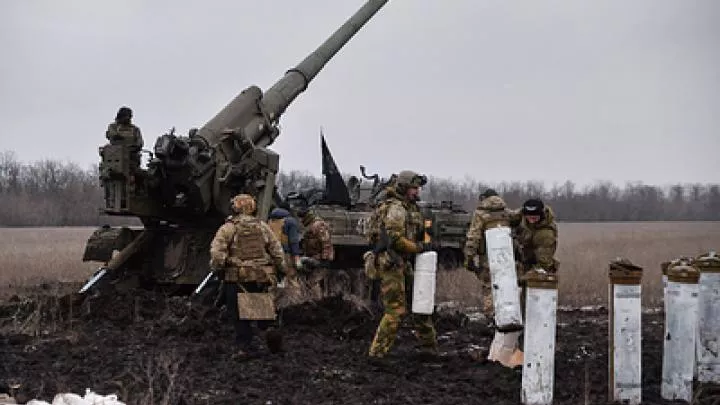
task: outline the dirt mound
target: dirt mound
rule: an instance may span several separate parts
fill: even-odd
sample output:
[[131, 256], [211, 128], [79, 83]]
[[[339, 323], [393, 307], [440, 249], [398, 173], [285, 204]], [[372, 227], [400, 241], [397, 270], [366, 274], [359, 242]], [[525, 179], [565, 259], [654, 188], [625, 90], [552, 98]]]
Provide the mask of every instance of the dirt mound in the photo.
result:
[[[2, 359], [0, 363], [0, 383], [21, 384], [20, 397], [50, 400], [56, 392], [84, 392], [85, 388], [104, 393], [116, 392], [127, 404], [157, 403], [202, 404], [268, 403], [277, 404], [394, 404], [398, 403], [451, 404], [490, 401], [496, 404], [520, 404], [521, 372], [473, 359], [472, 350], [489, 346], [493, 332], [481, 322], [473, 322], [458, 310], [434, 316], [442, 355], [434, 359], [423, 358], [415, 350], [416, 341], [409, 326], [402, 327], [391, 356], [381, 363], [368, 361], [366, 353], [381, 315], [356, 301], [338, 297], [291, 306], [282, 309], [282, 329], [286, 351], [277, 355], [264, 352], [244, 362], [234, 358], [233, 331], [223, 309], [199, 305], [185, 297], [175, 297], [148, 291], [130, 293], [102, 296], [80, 302], [37, 296], [32, 299], [17, 298], [0, 307]], [[607, 313], [598, 312], [561, 312], [558, 316], [555, 404], [607, 403]], [[643, 315], [643, 404], [664, 404], [659, 395], [662, 360], [662, 319], [660, 314]], [[711, 404], [720, 397], [717, 387], [700, 387], [700, 403]]]

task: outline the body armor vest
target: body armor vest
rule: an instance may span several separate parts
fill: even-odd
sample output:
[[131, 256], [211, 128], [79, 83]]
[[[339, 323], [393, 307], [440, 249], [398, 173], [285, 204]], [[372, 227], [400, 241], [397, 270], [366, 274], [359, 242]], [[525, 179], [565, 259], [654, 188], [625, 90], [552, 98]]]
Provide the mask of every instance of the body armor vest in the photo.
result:
[[242, 261], [256, 260], [265, 258], [265, 243], [263, 234], [258, 221], [239, 224], [236, 225], [237, 230], [233, 240], [231, 251], [236, 258]]
[[510, 217], [508, 213], [503, 209], [502, 210], [492, 211], [488, 211], [484, 220], [485, 230], [492, 228], [506, 226], [510, 227]]

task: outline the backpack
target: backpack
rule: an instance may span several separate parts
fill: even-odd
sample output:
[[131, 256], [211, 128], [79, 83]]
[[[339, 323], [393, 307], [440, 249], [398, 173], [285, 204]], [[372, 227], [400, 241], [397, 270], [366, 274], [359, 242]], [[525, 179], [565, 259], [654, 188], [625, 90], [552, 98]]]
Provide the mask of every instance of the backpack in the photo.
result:
[[369, 219], [368, 223], [368, 227], [367, 238], [369, 245], [374, 246], [377, 242], [379, 238], [380, 232], [380, 228], [383, 224], [384, 217], [386, 216], [388, 209], [390, 205], [388, 200], [382, 200], [376, 207], [372, 213]]

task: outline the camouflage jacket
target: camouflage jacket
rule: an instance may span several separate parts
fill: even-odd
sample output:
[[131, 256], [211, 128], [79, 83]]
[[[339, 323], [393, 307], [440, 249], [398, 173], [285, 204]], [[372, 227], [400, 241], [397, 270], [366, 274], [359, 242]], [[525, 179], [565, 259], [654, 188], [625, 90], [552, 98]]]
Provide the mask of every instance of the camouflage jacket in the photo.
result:
[[[378, 242], [380, 232], [380, 228], [385, 217], [387, 213], [387, 209], [389, 205], [388, 200], [384, 195], [379, 201], [375, 207], [368, 221], [367, 240], [372, 249]], [[387, 188], [383, 193], [387, 194]]]
[[406, 258], [411, 254], [419, 253], [419, 247], [417, 242], [421, 240], [423, 236], [423, 219], [417, 204], [409, 201], [400, 195], [392, 188], [388, 190], [387, 199], [385, 202], [384, 215], [381, 217], [380, 226], [385, 226], [389, 240], [389, 246], [398, 253]]
[[252, 282], [271, 282], [270, 276], [284, 271], [285, 261], [282, 246], [269, 226], [263, 221], [253, 216], [241, 214], [230, 217], [218, 230], [210, 245], [210, 265], [214, 268], [225, 268], [225, 281]]
[[304, 255], [318, 260], [330, 261], [334, 260], [334, 248], [331, 239], [331, 234], [329, 226], [326, 222], [312, 213], [308, 213], [302, 222], [306, 227], [302, 242], [302, 247]]
[[480, 202], [473, 215], [466, 237], [464, 252], [466, 259], [471, 260], [475, 258], [479, 258], [481, 264], [485, 264], [487, 259], [484, 232], [488, 229], [499, 226], [506, 226], [512, 229], [518, 226], [521, 220], [519, 212], [509, 209], [503, 199], [498, 196], [490, 196]]
[[112, 145], [126, 145], [135, 146], [140, 150], [144, 145], [140, 129], [133, 124], [125, 125], [114, 122], [109, 124], [106, 133], [106, 137]]
[[546, 204], [542, 220], [534, 224], [528, 223], [524, 217], [517, 230], [517, 240], [521, 246], [522, 256], [522, 261], [527, 270], [538, 267], [551, 272], [557, 271], [559, 263], [554, 257], [556, 251], [558, 232], [552, 209]]

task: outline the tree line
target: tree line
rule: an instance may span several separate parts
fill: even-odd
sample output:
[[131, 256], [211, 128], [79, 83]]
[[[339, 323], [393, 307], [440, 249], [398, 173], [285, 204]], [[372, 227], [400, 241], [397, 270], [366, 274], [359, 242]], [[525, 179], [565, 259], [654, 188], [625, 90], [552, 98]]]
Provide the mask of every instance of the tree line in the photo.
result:
[[[451, 201], [468, 210], [475, 209], [480, 192], [489, 187], [494, 188], [511, 207], [519, 207], [527, 198], [540, 198], [553, 207], [559, 221], [587, 222], [606, 221], [720, 221], [720, 184], [680, 184], [664, 187], [631, 182], [620, 186], [605, 181], [581, 188], [569, 181], [549, 187], [540, 182], [509, 182], [488, 184], [472, 179], [458, 180], [430, 177], [421, 194], [421, 198], [428, 201]], [[74, 163], [48, 159], [32, 162], [21, 162], [13, 151], [0, 152], [0, 226], [95, 226], [105, 224], [139, 224], [136, 220], [102, 215], [103, 191], [99, 182], [97, 165], [84, 169]], [[283, 195], [292, 190], [323, 186], [324, 180], [307, 172], [295, 170], [278, 173], [277, 187]]]

